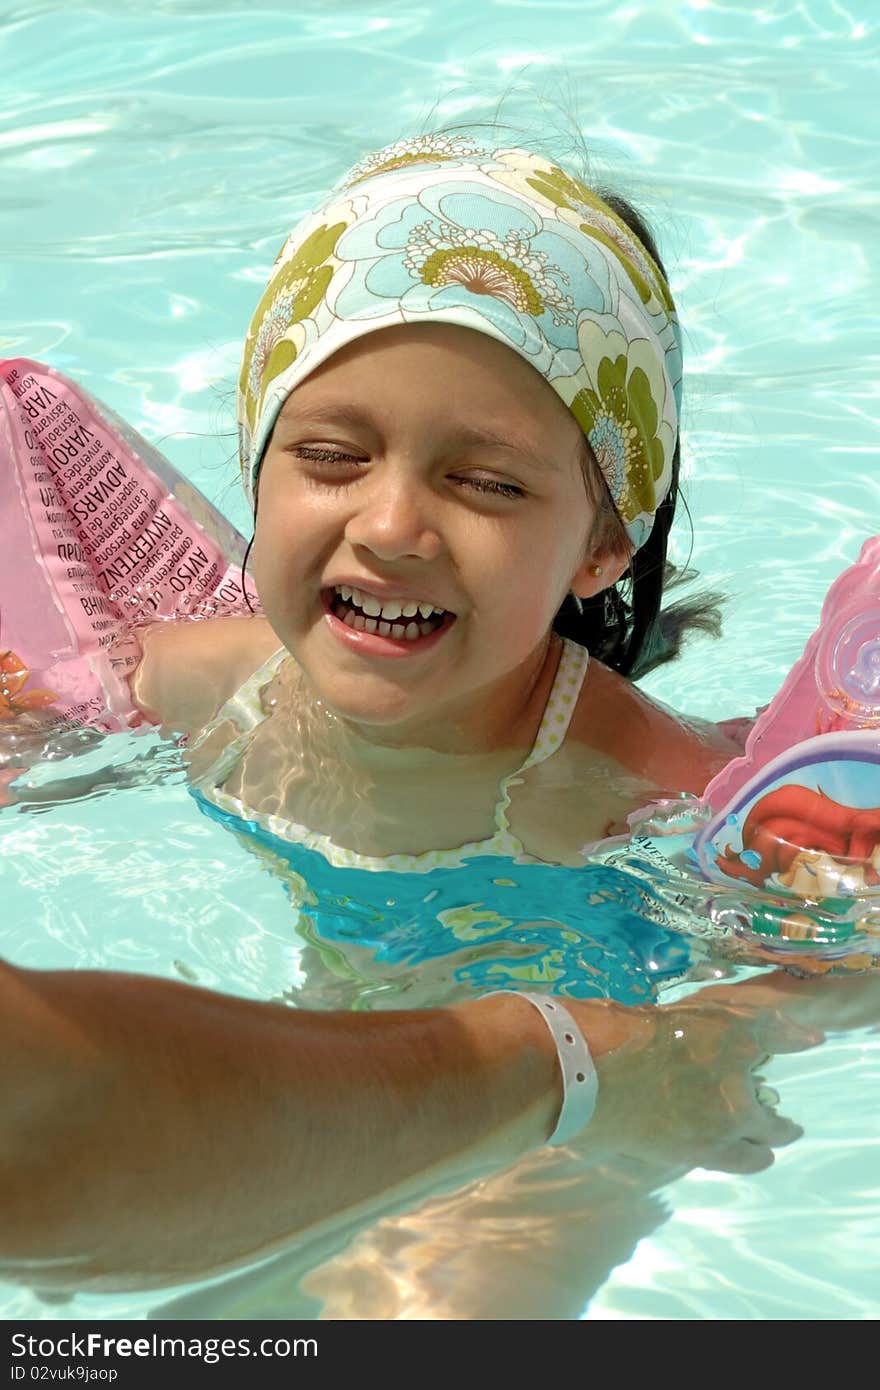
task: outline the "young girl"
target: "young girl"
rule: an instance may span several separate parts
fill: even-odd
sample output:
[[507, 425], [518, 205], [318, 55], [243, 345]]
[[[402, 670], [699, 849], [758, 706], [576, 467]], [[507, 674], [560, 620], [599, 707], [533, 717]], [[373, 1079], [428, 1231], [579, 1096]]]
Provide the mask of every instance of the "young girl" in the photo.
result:
[[[264, 677], [297, 667], [269, 725], [299, 710], [344, 779], [369, 778], [379, 803], [368, 827], [351, 826], [345, 809], [316, 808], [318, 826], [301, 814], [299, 779], [286, 778], [285, 798], [273, 807], [365, 854], [422, 853], [486, 835], [484, 809], [448, 786], [449, 758], [487, 758], [480, 775], [493, 793], [514, 751], [531, 751], [547, 705], [567, 696], [554, 749], [577, 744], [608, 763], [600, 807], [587, 790], [574, 814], [589, 839], [634, 798], [607, 786], [625, 768], [642, 784], [701, 789], [708, 771], [732, 749], [723, 738], [703, 739], [638, 695], [622, 677], [647, 668], [657, 648], [666, 545], [677, 493], [681, 353], [675, 308], [644, 228], [638, 236], [612, 206], [544, 160], [520, 150], [480, 151], [462, 136], [398, 146], [367, 159], [286, 241], [250, 327], [240, 381], [239, 420], [243, 477], [257, 515], [252, 565], [266, 618], [252, 623], [164, 629], [153, 636], [138, 684], [140, 701], [173, 724], [199, 729], [252, 668], [277, 652]], [[438, 753], [436, 823], [413, 825], [406, 775], [416, 746]], [[236, 788], [258, 783], [264, 763], [275, 794], [281, 768], [262, 731], [248, 742], [247, 770], [235, 772]], [[629, 606], [614, 586], [625, 575], [632, 587]], [[306, 758], [299, 737], [285, 756]], [[254, 784], [252, 802], [267, 801]]]
[[[798, 1131], [757, 1100], [751, 1073], [759, 1054], [817, 1040], [778, 1021], [773, 1001], [734, 990], [663, 1009], [618, 1009], [652, 999], [654, 980], [683, 970], [687, 952], [652, 924], [650, 896], [602, 866], [585, 866], [585, 850], [658, 792], [697, 792], [736, 750], [714, 729], [699, 729], [648, 699], [628, 679], [670, 651], [658, 613], [678, 480], [681, 353], [676, 312], [651, 239], [620, 199], [602, 198], [546, 160], [521, 149], [487, 149], [459, 136], [417, 140], [365, 159], [284, 244], [247, 336], [238, 397], [242, 471], [256, 514], [252, 564], [263, 615], [161, 625], [148, 632], [132, 693], [147, 717], [188, 735], [193, 786], [202, 807], [254, 846], [316, 922], [315, 942], [325, 964], [347, 957], [341, 977], [413, 1003], [457, 1003], [471, 995], [535, 982], [565, 995], [593, 1050], [603, 1090], [586, 1145], [632, 1191], [635, 1171], [651, 1173], [648, 1187], [693, 1162], [751, 1172]], [[29, 1132], [6, 1135], [20, 1214], [8, 1260], [65, 1256], [68, 1280], [121, 1269], [134, 1249], [135, 1283], [236, 1261], [344, 1208], [509, 1160], [552, 1133], [561, 1100], [559, 1077], [548, 1095], [554, 1048], [535, 1009], [500, 997], [443, 1010], [326, 1020], [153, 981], [8, 972], [1, 977], [10, 1114], [29, 1113]], [[43, 1216], [47, 1175], [30, 1160], [62, 1143], [71, 1155], [63, 1217]], [[112, 1224], [100, 1215], [108, 1173], [118, 1197]], [[103, 1245], [90, 1262], [76, 1242], [97, 1229]], [[143, 1094], [138, 1123], [126, 1117], [131, 1086]], [[146, 1152], [158, 1178], [144, 1189], [138, 1159]], [[89, 1132], [59, 1102], [72, 1093]]]
[[[681, 357], [675, 308], [649, 237], [618, 199], [613, 206], [545, 160], [519, 149], [481, 150], [463, 136], [394, 146], [362, 162], [283, 246], [248, 333], [238, 395], [242, 469], [256, 515], [252, 568], [265, 616], [159, 627], [148, 635], [134, 694], [150, 717], [192, 735], [191, 774], [202, 807], [301, 876], [312, 895], [369, 901], [390, 896], [411, 921], [430, 884], [443, 898], [420, 924], [459, 909], [477, 904], [484, 917], [547, 916], [566, 883], [593, 938], [601, 918], [608, 926], [595, 959], [562, 961], [566, 992], [609, 994], [632, 1003], [650, 994], [643, 960], [656, 955], [654, 936], [639, 954], [620, 936], [645, 937], [622, 880], [595, 868], [591, 911], [584, 913], [585, 880], [528, 878], [536, 893], [512, 895], [498, 858], [523, 866], [583, 866], [583, 847], [621, 826], [626, 815], [661, 791], [699, 791], [735, 750], [716, 729], [698, 730], [642, 695], [626, 677], [656, 660], [664, 645], [659, 610], [677, 483]], [[483, 971], [467, 970], [470, 987], [511, 979], [496, 951]], [[560, 965], [560, 932], [545, 934], [542, 980], [550, 953]], [[610, 958], [619, 960], [616, 982], [607, 983]]]

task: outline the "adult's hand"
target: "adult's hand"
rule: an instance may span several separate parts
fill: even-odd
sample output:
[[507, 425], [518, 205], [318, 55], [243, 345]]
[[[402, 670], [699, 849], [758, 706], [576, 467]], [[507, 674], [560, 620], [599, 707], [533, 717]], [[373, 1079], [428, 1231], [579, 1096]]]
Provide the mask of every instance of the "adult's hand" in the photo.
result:
[[[719, 989], [711, 987], [676, 1004], [629, 1009], [630, 1038], [604, 1055], [599, 1065], [600, 1091], [596, 1115], [581, 1140], [582, 1153], [611, 1162], [629, 1161], [643, 1168], [655, 1168], [665, 1179], [695, 1166], [738, 1173], [757, 1172], [773, 1163], [773, 1150], [797, 1139], [802, 1132], [797, 1123], [778, 1115], [755, 1070], [770, 1054], [800, 1051], [822, 1042], [822, 1033], [782, 1014], [773, 995], [752, 1000], [738, 992], [738, 985]], [[588, 1033], [591, 1016], [578, 1013], [584, 1006], [566, 1004]]]

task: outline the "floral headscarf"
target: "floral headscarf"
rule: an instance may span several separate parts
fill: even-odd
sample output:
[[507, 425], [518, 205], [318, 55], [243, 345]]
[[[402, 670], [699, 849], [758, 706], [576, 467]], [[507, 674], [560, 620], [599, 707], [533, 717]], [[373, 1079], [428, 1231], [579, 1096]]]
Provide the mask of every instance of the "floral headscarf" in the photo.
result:
[[619, 216], [592, 191], [544, 158], [518, 148], [487, 150], [463, 136], [426, 136], [393, 145], [357, 163], [329, 198], [291, 233], [281, 249], [247, 334], [238, 393], [240, 452], [245, 487], [251, 502], [262, 456], [281, 406], [292, 390], [333, 353], [360, 336], [395, 324], [441, 321], [473, 328], [507, 344], [539, 371], [571, 411], [590, 444], [635, 549], [648, 539], [655, 511], [670, 488], [680, 406], [682, 346], [675, 308], [663, 272]]

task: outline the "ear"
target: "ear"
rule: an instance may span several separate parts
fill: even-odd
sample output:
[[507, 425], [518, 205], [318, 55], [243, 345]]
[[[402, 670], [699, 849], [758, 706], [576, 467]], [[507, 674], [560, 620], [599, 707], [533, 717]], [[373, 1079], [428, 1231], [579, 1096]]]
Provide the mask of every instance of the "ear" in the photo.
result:
[[572, 577], [570, 588], [580, 599], [591, 598], [616, 583], [629, 567], [634, 548], [625, 536], [611, 543], [599, 541], [591, 547], [583, 563]]

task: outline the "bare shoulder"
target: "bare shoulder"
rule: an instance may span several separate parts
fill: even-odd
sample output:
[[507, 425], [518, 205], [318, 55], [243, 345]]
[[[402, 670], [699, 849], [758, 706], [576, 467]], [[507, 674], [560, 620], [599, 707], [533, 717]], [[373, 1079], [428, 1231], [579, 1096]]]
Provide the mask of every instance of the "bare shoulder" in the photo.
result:
[[278, 649], [280, 642], [264, 617], [256, 616], [159, 623], [141, 633], [144, 655], [130, 682], [133, 701], [149, 719], [181, 733], [189, 733], [202, 728], [218, 709], [262, 662]]
[[598, 662], [592, 660], [571, 726], [570, 739], [600, 752], [660, 791], [701, 793], [709, 780], [741, 750], [712, 724], [684, 716], [648, 696], [632, 682]]

